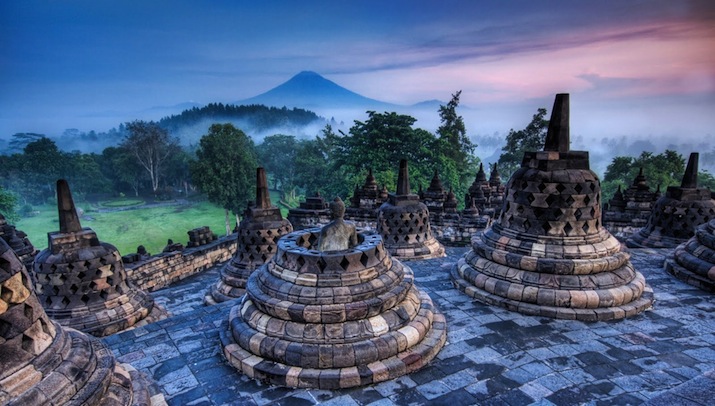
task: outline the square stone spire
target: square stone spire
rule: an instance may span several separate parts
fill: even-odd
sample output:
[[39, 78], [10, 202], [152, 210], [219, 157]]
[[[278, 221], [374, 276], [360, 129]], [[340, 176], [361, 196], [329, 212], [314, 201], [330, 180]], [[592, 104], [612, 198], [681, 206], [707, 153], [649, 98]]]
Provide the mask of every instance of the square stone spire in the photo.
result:
[[569, 94], [557, 94], [555, 99], [549, 124], [548, 131], [545, 141], [544, 151], [549, 151], [568, 152], [570, 149], [570, 134], [569, 111]]
[[82, 228], [68, 183], [65, 179], [59, 179], [56, 184], [57, 188], [57, 199], [59, 219], [60, 228], [59, 232], [63, 234], [81, 232]]
[[265, 171], [263, 167], [258, 167], [256, 174], [256, 208], [263, 209], [267, 209], [271, 208], [271, 202], [267, 184], [267, 180]]

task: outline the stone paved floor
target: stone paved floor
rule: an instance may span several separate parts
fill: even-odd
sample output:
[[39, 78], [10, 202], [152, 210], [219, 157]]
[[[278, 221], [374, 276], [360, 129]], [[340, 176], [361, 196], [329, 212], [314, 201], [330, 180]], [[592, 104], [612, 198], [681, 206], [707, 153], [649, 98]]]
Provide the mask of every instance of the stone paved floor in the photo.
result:
[[474, 302], [453, 288], [448, 277], [448, 268], [465, 252], [466, 248], [448, 248], [448, 258], [407, 263], [414, 269], [417, 284], [425, 289], [445, 314], [448, 322], [448, 343], [433, 362], [422, 370], [396, 380], [362, 388], [335, 391], [299, 390], [269, 386], [246, 378], [225, 363], [219, 349], [218, 331], [226, 329], [229, 310], [236, 300], [204, 308], [202, 300], [207, 287], [218, 279], [218, 270], [213, 269], [153, 294], [174, 315], [168, 319], [105, 338], [120, 360], [148, 373], [162, 388], [170, 405], [267, 405], [366, 405], [451, 404], [545, 405], [600, 404], [702, 405], [711, 404], [715, 387], [715, 297], [676, 280], [663, 270], [661, 264], [670, 250], [632, 250], [634, 267], [643, 273], [654, 291], [657, 300], [653, 309], [633, 318], [614, 322], [585, 323], [526, 316]]

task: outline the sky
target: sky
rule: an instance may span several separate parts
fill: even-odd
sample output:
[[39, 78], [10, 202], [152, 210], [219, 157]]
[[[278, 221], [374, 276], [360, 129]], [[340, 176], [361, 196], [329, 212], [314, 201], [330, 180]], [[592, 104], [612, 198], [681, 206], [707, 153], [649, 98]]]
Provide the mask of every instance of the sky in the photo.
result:
[[434, 99], [446, 101], [459, 89], [467, 128], [473, 134], [505, 133], [511, 128], [523, 128], [539, 107], [551, 108], [555, 93], [571, 93], [571, 130], [587, 139], [624, 136], [654, 139], [715, 139], [715, 1], [627, 1], [623, 0], [541, 1], [400, 1], [190, 1], [0, 0], [0, 138], [24, 131], [58, 136], [65, 128], [104, 131], [133, 119], [161, 119], [166, 107], [184, 103], [232, 102], [254, 96], [281, 84], [300, 71], [310, 70], [366, 97], [403, 105]]

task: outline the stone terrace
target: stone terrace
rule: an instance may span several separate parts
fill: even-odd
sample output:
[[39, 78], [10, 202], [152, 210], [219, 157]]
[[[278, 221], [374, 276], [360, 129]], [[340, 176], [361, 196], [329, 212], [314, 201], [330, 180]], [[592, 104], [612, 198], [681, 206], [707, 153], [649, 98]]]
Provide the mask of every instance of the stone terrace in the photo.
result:
[[432, 363], [418, 372], [390, 381], [362, 388], [333, 391], [272, 387], [247, 378], [228, 365], [220, 354], [219, 331], [226, 330], [229, 311], [237, 299], [206, 308], [202, 303], [205, 290], [218, 276], [217, 267], [153, 294], [157, 302], [173, 314], [169, 319], [104, 338], [121, 362], [129, 362], [137, 369], [147, 372], [162, 388], [170, 405], [274, 404], [279, 405], [365, 405], [450, 404], [549, 405], [596, 404], [707, 405], [715, 391], [715, 297], [680, 281], [665, 272], [661, 265], [672, 250], [632, 249], [632, 264], [643, 274], [654, 291], [656, 300], [654, 308], [634, 317], [620, 321], [588, 323], [528, 316], [475, 302], [452, 286], [449, 276], [450, 268], [468, 248], [447, 248], [447, 257], [407, 263], [414, 271], [417, 285], [425, 289], [448, 320], [448, 342]]

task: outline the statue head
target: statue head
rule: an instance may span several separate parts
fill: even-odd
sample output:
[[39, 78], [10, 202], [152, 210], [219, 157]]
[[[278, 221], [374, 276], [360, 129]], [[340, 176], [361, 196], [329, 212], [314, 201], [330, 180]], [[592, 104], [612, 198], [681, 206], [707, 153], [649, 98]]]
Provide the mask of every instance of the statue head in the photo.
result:
[[346, 210], [344, 202], [339, 198], [341, 197], [335, 197], [335, 199], [329, 205], [333, 219], [341, 219], [344, 217], [345, 211]]

